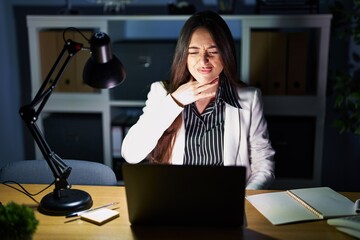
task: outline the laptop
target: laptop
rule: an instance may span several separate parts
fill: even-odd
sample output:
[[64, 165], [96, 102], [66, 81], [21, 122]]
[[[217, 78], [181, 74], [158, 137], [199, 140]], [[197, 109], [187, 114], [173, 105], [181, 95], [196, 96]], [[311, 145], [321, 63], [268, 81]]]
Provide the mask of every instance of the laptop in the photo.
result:
[[166, 226], [216, 226], [223, 227], [227, 226], [238, 227], [243, 226], [244, 222], [244, 208], [245, 190], [246, 168], [241, 166], [209, 166], [169, 165], [147, 164], [123, 164], [122, 168], [128, 208], [129, 220], [132, 225], [143, 226], [151, 225]]

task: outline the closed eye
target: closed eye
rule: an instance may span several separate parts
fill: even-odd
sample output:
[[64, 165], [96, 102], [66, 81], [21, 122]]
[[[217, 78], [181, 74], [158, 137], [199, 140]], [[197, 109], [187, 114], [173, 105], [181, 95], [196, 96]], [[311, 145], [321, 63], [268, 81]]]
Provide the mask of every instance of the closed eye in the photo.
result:
[[219, 53], [218, 51], [209, 51], [208, 54], [211, 55], [215, 55]]
[[[211, 46], [205, 50], [205, 54], [208, 56], [213, 56], [219, 54], [219, 52], [216, 46]], [[196, 55], [201, 53], [200, 48], [196, 47], [189, 47], [188, 52], [189, 55]]]

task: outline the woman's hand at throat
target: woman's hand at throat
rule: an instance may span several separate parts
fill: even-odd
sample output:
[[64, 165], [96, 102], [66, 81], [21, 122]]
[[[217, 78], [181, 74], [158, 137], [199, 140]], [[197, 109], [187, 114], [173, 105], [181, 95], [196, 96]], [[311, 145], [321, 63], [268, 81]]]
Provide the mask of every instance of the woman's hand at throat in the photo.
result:
[[174, 91], [171, 95], [174, 100], [179, 106], [184, 107], [189, 104], [190, 104], [199, 100], [207, 99], [208, 97], [209, 101], [215, 97], [218, 88], [219, 78], [218, 76], [217, 78], [210, 82], [206, 83], [201, 83], [193, 79], [192, 79], [188, 82], [180, 86], [179, 87], [178, 89]]

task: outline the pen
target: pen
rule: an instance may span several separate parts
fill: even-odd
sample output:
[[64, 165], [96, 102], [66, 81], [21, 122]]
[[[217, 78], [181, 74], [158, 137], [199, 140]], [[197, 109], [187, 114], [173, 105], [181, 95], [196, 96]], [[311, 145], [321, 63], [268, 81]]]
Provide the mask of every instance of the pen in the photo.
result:
[[120, 202], [113, 202], [108, 204], [107, 204], [94, 208], [82, 211], [71, 213], [67, 215], [66, 214], [66, 218], [68, 218], [82, 215], [82, 214], [96, 210], [110, 206], [118, 204]]

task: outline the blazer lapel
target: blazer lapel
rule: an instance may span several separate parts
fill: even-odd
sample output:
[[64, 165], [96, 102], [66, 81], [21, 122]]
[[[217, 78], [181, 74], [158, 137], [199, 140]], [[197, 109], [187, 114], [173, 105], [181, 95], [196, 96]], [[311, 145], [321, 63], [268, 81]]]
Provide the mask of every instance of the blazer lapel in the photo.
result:
[[240, 146], [241, 134], [240, 136], [241, 130], [241, 113], [242, 109], [239, 109], [232, 106], [228, 104], [226, 104], [225, 114], [225, 118], [224, 145], [224, 165], [235, 165], [239, 156]]
[[176, 138], [173, 149], [171, 163], [175, 165], [181, 165], [183, 164], [185, 145], [185, 135], [184, 118], [181, 125], [181, 126], [176, 137]]

